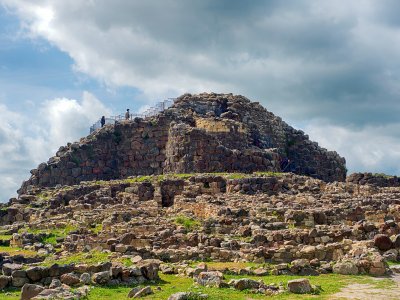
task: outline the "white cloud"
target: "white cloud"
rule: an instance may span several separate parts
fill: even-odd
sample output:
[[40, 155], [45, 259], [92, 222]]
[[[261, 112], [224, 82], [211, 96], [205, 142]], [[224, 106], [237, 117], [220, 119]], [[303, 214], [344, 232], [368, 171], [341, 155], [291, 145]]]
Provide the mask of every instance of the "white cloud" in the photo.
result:
[[318, 141], [321, 146], [330, 149], [334, 149], [346, 158], [348, 168], [350, 172], [386, 172], [393, 175], [400, 174], [400, 166], [398, 163], [400, 160], [400, 145], [398, 135], [400, 131], [400, 123], [389, 124], [382, 126], [368, 126], [361, 128], [344, 127], [314, 120], [304, 127], [304, 131], [308, 133], [311, 139]]
[[99, 119], [101, 115], [110, 115], [111, 111], [100, 101], [88, 92], [84, 92], [81, 100], [61, 98], [45, 101], [37, 111], [33, 110], [29, 116], [22, 115], [16, 112], [10, 111], [4, 104], [0, 104], [0, 113], [2, 117], [0, 124], [0, 182], [2, 182], [2, 187], [0, 190], [0, 202], [6, 201], [11, 195], [15, 195], [16, 191], [20, 186], [23, 180], [29, 177], [29, 170], [35, 167], [40, 163], [47, 160], [50, 156], [54, 155], [57, 149], [68, 142], [79, 140], [79, 138], [88, 134], [90, 125]]
[[44, 103], [42, 108], [41, 113], [46, 123], [50, 125], [47, 131], [54, 148], [66, 143], [66, 141], [72, 142], [79, 139], [82, 135], [82, 133], [88, 130], [88, 124], [94, 123], [96, 121], [103, 115], [111, 115], [111, 111], [105, 107], [102, 103], [91, 94], [87, 92], [84, 92], [81, 103], [76, 100], [63, 98], [58, 98]]

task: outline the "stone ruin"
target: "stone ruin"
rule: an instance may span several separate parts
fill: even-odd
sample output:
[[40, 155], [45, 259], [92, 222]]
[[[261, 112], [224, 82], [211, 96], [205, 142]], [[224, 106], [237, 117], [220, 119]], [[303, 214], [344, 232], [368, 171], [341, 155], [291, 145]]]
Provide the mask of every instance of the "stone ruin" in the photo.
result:
[[294, 173], [308, 175], [328, 182], [345, 180], [346, 174], [345, 160], [335, 152], [328, 151], [309, 139], [302, 131], [294, 129], [256, 102], [252, 102], [245, 97], [228, 94], [203, 93], [198, 95], [185, 94], [177, 98], [173, 106], [154, 116], [119, 122], [114, 125], [108, 125], [77, 142], [59, 148], [55, 156], [50, 158], [47, 163], [40, 164], [37, 169], [31, 170], [32, 177], [23, 184], [18, 194], [24, 194], [30, 186], [41, 186], [45, 187], [77, 184], [83, 181], [117, 179], [137, 175], [153, 175], [169, 173], [241, 172], [248, 173], [260, 171], [282, 172], [280, 162], [284, 157], [290, 160], [289, 170]]
[[[44, 299], [50, 294], [84, 299], [90, 285], [135, 286], [127, 296], [136, 298], [159, 292], [139, 285], [154, 283], [164, 275], [190, 277], [197, 285], [248, 291], [272, 296], [284, 292], [316, 292], [307, 279], [293, 280], [285, 287], [245, 278], [224, 281], [224, 275], [251, 276], [282, 275], [316, 276], [329, 273], [346, 275], [365, 274], [383, 276], [400, 271], [400, 267], [389, 266], [387, 262], [400, 262], [400, 182], [397, 177], [380, 174], [360, 173], [346, 177], [345, 160], [336, 153], [321, 148], [302, 132], [294, 129], [256, 103], [242, 97], [229, 94], [187, 94], [178, 98], [173, 106], [155, 116], [125, 121], [103, 127], [78, 142], [60, 148], [56, 155], [32, 171], [32, 177], [21, 186], [18, 197], [0, 205], [0, 245], [19, 250], [15, 253], [0, 253], [0, 289], [11, 287], [22, 288], [22, 299]], [[220, 270], [213, 268], [212, 263], [252, 263], [254, 267], [231, 267]], [[168, 299], [186, 299], [176, 297], [202, 297], [179, 291]], [[288, 173], [281, 169], [283, 157], [293, 162]], [[57, 263], [77, 254], [83, 259], [65, 264]], [[96, 255], [103, 257], [98, 264], [89, 259]], [[34, 291], [35, 298], [24, 297]]]

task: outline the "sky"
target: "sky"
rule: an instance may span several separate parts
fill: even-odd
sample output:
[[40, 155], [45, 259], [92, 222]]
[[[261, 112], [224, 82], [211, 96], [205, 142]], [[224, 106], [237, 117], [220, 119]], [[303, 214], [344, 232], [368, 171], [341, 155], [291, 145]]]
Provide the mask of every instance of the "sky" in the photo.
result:
[[29, 171], [53, 155], [59, 147], [87, 135], [90, 127], [101, 115], [121, 114], [127, 107], [136, 112], [167, 97], [176, 97], [184, 93], [216, 92], [240, 94], [260, 103], [294, 127], [302, 130], [323, 147], [336, 151], [346, 158], [349, 172], [381, 172], [394, 175], [400, 175], [400, 16], [400, 2], [395, 0], [337, 0], [325, 1], [287, 0], [255, 0], [251, 1], [229, 0], [124, 0], [67, 0], [0, 0], [0, 182], [0, 202], [5, 202], [16, 193], [23, 180], [29, 177]]

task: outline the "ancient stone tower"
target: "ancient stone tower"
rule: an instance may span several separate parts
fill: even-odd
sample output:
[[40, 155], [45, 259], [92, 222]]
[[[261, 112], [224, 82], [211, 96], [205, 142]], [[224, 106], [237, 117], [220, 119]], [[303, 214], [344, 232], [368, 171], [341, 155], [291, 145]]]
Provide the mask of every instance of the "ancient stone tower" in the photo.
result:
[[228, 94], [203, 93], [198, 95], [185, 94], [178, 98], [173, 106], [155, 116], [143, 119], [137, 118], [132, 121], [123, 121], [113, 125], [108, 125], [75, 143], [60, 148], [54, 157], [50, 158], [47, 163], [40, 164], [37, 169], [32, 170], [30, 179], [24, 182], [18, 193], [23, 193], [31, 186], [48, 186], [77, 184], [82, 181], [124, 178], [134, 175], [145, 175], [169, 173], [238, 172], [270, 171], [279, 172], [281, 159], [286, 158], [291, 161], [290, 171], [322, 179], [326, 181], [344, 180], [346, 175], [345, 160], [336, 153], [319, 147], [317, 143], [310, 141], [304, 133], [291, 127], [256, 102], [252, 102], [245, 97]]

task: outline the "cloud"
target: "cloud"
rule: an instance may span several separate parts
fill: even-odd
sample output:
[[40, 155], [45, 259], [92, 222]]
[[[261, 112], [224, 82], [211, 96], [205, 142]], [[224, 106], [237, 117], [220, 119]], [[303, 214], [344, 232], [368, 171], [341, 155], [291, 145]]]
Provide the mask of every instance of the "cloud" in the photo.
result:
[[[389, 2], [366, 0], [356, 2], [340, 1], [253, 1], [249, 2], [202, 0], [189, 1], [177, 0], [155, 1], [80, 1], [76, 2], [54, 1], [1, 0], [7, 7], [17, 12], [31, 36], [46, 39], [73, 58], [77, 70], [112, 85], [138, 87], [150, 98], [179, 95], [184, 92], [221, 91], [240, 93], [262, 101], [273, 111], [291, 120], [321, 117], [340, 123], [354, 122], [363, 125], [369, 122], [393, 122], [400, 111], [398, 79], [400, 66], [400, 36]], [[378, 110], [374, 102], [379, 101]]]
[[45, 123], [51, 125], [47, 131], [49, 138], [56, 147], [63, 145], [67, 141], [73, 142], [83, 136], [83, 133], [88, 131], [88, 124], [91, 124], [98, 120], [102, 115], [111, 115], [111, 111], [107, 108], [97, 99], [91, 94], [84, 91], [81, 103], [74, 99], [58, 98], [44, 103], [41, 109], [41, 115], [43, 115]]
[[304, 129], [309, 135], [311, 139], [319, 141], [320, 145], [327, 148], [336, 150], [346, 158], [348, 169], [352, 171], [356, 170], [360, 172], [382, 172], [382, 170], [389, 174], [400, 174], [400, 166], [397, 161], [400, 161], [400, 146], [399, 142], [400, 136], [400, 123], [377, 126], [367, 126], [363, 128], [345, 127], [329, 124], [315, 120], [305, 126]]
[[111, 111], [99, 100], [94, 96], [88, 92], [84, 92], [81, 100], [58, 98], [46, 101], [42, 103], [37, 111], [32, 111], [30, 116], [23, 115], [17, 112], [12, 112], [5, 104], [0, 104], [0, 113], [2, 117], [0, 124], [0, 182], [2, 182], [2, 187], [0, 190], [0, 202], [6, 201], [11, 195], [15, 195], [16, 191], [20, 186], [23, 180], [27, 179], [29, 175], [28, 171], [47, 159], [55, 153], [59, 146], [64, 145], [68, 142], [79, 140], [79, 138], [88, 134], [89, 128], [102, 115], [110, 115]]

